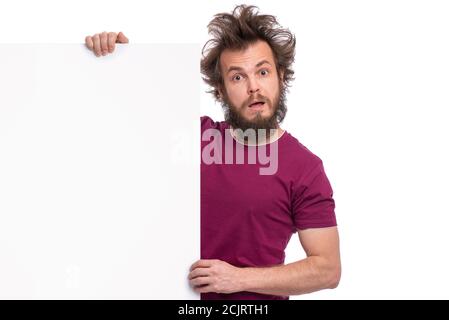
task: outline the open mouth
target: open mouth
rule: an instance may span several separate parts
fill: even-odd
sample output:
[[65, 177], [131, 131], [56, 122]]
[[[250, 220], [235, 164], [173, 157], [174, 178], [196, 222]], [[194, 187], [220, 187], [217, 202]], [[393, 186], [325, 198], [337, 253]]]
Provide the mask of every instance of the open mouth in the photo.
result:
[[255, 102], [249, 105], [249, 108], [259, 108], [264, 106], [265, 102], [259, 101], [261, 102]]

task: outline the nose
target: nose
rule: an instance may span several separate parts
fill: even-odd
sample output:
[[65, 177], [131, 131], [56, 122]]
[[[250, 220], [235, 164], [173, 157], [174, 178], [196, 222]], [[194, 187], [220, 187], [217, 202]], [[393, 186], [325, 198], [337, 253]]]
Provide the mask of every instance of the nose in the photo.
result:
[[260, 90], [259, 87], [259, 85], [256, 79], [251, 77], [248, 77], [248, 94], [251, 95], [252, 95]]

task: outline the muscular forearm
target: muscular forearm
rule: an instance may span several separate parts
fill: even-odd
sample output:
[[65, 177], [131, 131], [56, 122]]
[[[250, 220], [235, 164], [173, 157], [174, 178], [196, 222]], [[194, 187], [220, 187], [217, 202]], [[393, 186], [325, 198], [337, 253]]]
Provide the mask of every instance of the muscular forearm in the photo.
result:
[[242, 291], [246, 291], [265, 294], [284, 296], [302, 294], [328, 288], [335, 288], [338, 284], [340, 276], [340, 265], [336, 263], [330, 263], [324, 258], [317, 256], [310, 256], [310, 257], [290, 264], [266, 268], [247, 268], [241, 269], [241, 273], [240, 282], [242, 287]]

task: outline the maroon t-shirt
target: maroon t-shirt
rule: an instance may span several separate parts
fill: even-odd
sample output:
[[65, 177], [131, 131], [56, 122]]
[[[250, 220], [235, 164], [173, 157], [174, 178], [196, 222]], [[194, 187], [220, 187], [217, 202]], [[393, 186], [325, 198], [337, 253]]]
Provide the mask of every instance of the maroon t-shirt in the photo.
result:
[[[230, 134], [227, 122], [214, 122], [210, 117], [201, 117], [202, 141], [200, 150], [210, 150], [210, 144], [218, 138], [223, 149], [221, 164], [202, 160], [201, 165], [201, 259], [219, 259], [238, 267], [266, 267], [284, 264], [285, 249], [293, 233], [300, 229], [316, 228], [336, 226], [335, 207], [332, 188], [325, 173], [322, 161], [285, 130], [277, 142], [277, 169], [274, 174], [260, 175], [260, 168], [268, 166], [266, 161], [261, 163], [258, 159], [254, 165], [246, 161], [242, 164], [232, 163], [225, 163], [225, 136]], [[246, 292], [230, 294], [205, 293], [201, 295], [201, 299], [288, 299], [288, 297], [275, 296]], [[237, 147], [244, 149], [246, 155], [253, 148], [260, 147], [243, 145], [231, 137], [234, 159]], [[209, 139], [202, 134], [208, 129], [222, 133]], [[269, 147], [273, 144], [267, 144], [266, 155], [273, 151]]]

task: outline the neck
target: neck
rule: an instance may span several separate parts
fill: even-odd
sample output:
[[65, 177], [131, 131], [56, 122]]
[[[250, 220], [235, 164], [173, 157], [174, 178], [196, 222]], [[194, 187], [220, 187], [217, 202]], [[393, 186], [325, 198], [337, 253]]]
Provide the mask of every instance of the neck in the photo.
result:
[[249, 145], [260, 145], [269, 144], [277, 140], [282, 136], [285, 131], [278, 125], [273, 129], [266, 131], [267, 135], [256, 135], [256, 137], [252, 137], [244, 134], [243, 130], [237, 130], [230, 126], [231, 134], [236, 141], [242, 144]]

